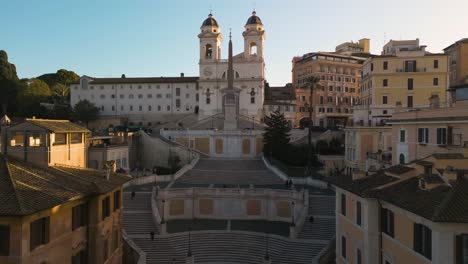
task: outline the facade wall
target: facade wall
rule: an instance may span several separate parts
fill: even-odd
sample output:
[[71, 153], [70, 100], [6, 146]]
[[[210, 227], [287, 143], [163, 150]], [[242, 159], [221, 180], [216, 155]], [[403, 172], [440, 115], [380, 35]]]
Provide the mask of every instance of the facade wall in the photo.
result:
[[362, 63], [365, 59], [348, 56], [336, 56], [323, 54], [322, 53], [311, 55], [307, 58], [294, 58], [293, 63], [292, 78], [294, 86], [296, 90], [296, 103], [297, 105], [296, 126], [301, 119], [309, 117], [308, 107], [305, 106], [306, 102], [310, 107], [310, 90], [303, 87], [308, 77], [318, 77], [320, 80], [319, 87], [315, 88], [312, 95], [313, 121], [314, 126], [331, 126], [337, 124], [346, 124], [347, 120], [352, 117], [352, 107], [358, 97]]
[[[109, 245], [109, 263], [113, 263], [117, 264], [121, 263], [122, 250], [121, 233], [122, 235], [121, 214], [121, 208], [113, 213], [113, 192], [102, 196], [110, 196], [110, 200], [111, 216], [102, 221], [101, 218], [102, 209], [99, 197], [94, 197], [90, 199], [81, 199], [70, 202], [30, 215], [23, 217], [0, 217], [0, 225], [6, 224], [10, 226], [10, 256], [6, 257], [0, 257], [0, 263], [7, 263], [37, 264], [46, 263], [70, 263], [72, 256], [82, 250], [87, 249], [89, 253], [89, 263], [103, 263], [102, 257], [95, 252], [103, 252], [102, 244], [97, 245], [93, 242], [101, 239], [101, 235], [110, 236]], [[36, 220], [48, 216], [50, 217], [49, 234], [49, 242], [30, 251], [30, 223]], [[88, 225], [80, 227], [72, 231], [72, 207], [88, 202], [89, 209], [88, 214]], [[112, 239], [119, 239], [118, 247], [114, 250]], [[120, 236], [115, 238], [111, 237], [115, 228]], [[122, 192], [120, 188], [113, 191], [119, 190]], [[119, 204], [122, 205], [122, 199]]]
[[123, 168], [121, 169], [128, 170], [129, 168], [129, 149], [128, 145], [118, 146], [114, 146], [110, 146], [102, 147], [89, 147], [88, 150], [88, 164], [87, 164], [89, 168], [100, 169], [104, 168], [104, 163], [107, 161], [116, 161], [116, 169]]

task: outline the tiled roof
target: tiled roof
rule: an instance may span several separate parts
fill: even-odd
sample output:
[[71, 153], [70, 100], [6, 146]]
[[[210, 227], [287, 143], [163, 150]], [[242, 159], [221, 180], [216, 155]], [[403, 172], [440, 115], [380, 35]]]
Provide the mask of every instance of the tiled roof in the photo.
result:
[[131, 179], [127, 175], [113, 173], [107, 181], [105, 172], [94, 170], [65, 167], [58, 167], [44, 168], [20, 161], [11, 157], [0, 155], [0, 216], [18, 216], [27, 215], [65, 203], [69, 201], [96, 194], [101, 194], [106, 193], [120, 186]]
[[429, 190], [424, 190], [419, 187], [419, 177], [414, 177], [379, 190], [377, 196], [385, 201], [430, 220], [436, 222], [445, 222], [468, 223], [468, 182], [462, 178], [452, 182], [452, 187], [445, 185], [441, 185]]
[[436, 159], [463, 159], [465, 158], [463, 154], [459, 153], [435, 153], [431, 155]]
[[387, 184], [398, 180], [398, 178], [390, 176], [384, 174], [382, 170], [376, 173], [376, 174], [359, 179], [353, 180], [351, 175], [346, 175], [332, 176], [326, 179], [330, 183], [340, 188], [348, 191], [363, 197], [368, 197], [372, 196], [373, 189]]
[[435, 183], [444, 183], [444, 181], [439, 175], [435, 174], [425, 174], [427, 175], [423, 175], [419, 176], [422, 177], [426, 183], [432, 184]]
[[401, 165], [396, 165], [384, 170], [392, 174], [399, 175], [403, 174], [412, 170], [414, 170], [415, 169], [407, 166]]
[[48, 130], [55, 133], [59, 132], [82, 132], [86, 133], [91, 131], [79, 125], [74, 123], [67, 120], [61, 120], [41, 119], [26, 119], [26, 122], [39, 126]]

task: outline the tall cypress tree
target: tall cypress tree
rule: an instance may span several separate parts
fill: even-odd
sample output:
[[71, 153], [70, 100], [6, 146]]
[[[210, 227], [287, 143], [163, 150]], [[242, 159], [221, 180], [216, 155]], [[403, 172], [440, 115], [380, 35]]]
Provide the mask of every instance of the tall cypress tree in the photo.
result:
[[269, 116], [265, 116], [265, 123], [267, 126], [263, 135], [264, 148], [263, 150], [265, 155], [272, 155], [273, 157], [277, 157], [286, 150], [289, 143], [290, 139], [289, 133], [291, 129], [287, 121], [282, 113], [278, 109]]

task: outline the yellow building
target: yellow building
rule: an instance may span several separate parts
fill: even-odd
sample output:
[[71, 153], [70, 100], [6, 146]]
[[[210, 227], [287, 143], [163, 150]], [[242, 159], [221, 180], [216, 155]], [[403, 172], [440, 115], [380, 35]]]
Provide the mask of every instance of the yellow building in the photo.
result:
[[462, 85], [468, 85], [468, 38], [464, 38], [456, 42], [444, 49], [445, 54], [449, 55], [450, 82], [450, 87], [456, 87]]
[[[369, 55], [369, 39], [364, 39], [357, 43], [344, 43], [336, 47], [336, 52], [316, 52], [305, 54], [299, 57], [294, 57], [292, 63], [292, 76], [293, 86], [296, 91], [296, 126], [304, 125], [309, 118], [309, 109], [312, 108], [312, 121], [314, 126], [326, 126], [345, 125], [352, 116], [352, 107], [357, 101], [359, 93], [359, 85], [361, 77], [362, 64]], [[310, 101], [310, 89], [304, 89], [308, 78], [315, 77], [320, 79], [319, 85], [312, 91], [312, 105]]]
[[4, 153], [0, 155], [0, 263], [15, 264], [71, 263], [75, 264], [94, 263], [122, 263], [122, 185], [131, 179], [127, 176], [109, 171], [84, 169], [86, 153], [85, 142], [85, 134], [89, 130], [65, 120], [51, 120], [29, 119], [23, 123], [9, 128], [3, 127], [4, 142], [7, 142]]
[[388, 264], [401, 263], [465, 263], [468, 251], [468, 199], [466, 195], [468, 191], [468, 159], [460, 154], [434, 154], [416, 162], [405, 165], [397, 165], [370, 175], [356, 174], [329, 178], [330, 183], [336, 187], [337, 220], [336, 225], [336, 263], [384, 263]]
[[38, 119], [27, 119], [22, 123], [6, 129], [6, 152], [10, 156], [41, 166], [47, 167], [57, 164], [74, 166], [86, 168], [86, 143], [85, 145], [86, 134], [91, 131], [67, 120], [60, 120]]
[[373, 126], [383, 123], [393, 114], [394, 110], [398, 107], [411, 109], [428, 107], [429, 97], [436, 95], [439, 97], [441, 105], [448, 102], [447, 94], [449, 65], [448, 64], [448, 55], [440, 53], [430, 53], [426, 51], [426, 46], [421, 46], [418, 39], [415, 40], [402, 40], [398, 41], [392, 40], [383, 47], [382, 55], [378, 56], [373, 56], [364, 62], [362, 73], [362, 81], [360, 87], [360, 93], [359, 106], [354, 107], [354, 114], [353, 119], [356, 124]]

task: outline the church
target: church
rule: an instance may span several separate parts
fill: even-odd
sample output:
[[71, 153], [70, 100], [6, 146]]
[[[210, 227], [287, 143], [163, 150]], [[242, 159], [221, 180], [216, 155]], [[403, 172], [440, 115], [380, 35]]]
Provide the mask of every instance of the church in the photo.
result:
[[229, 35], [229, 59], [221, 59], [221, 49], [223, 38], [220, 25], [211, 13], [203, 22], [198, 35], [199, 41], [199, 76], [188, 77], [181, 73], [179, 77], [127, 77], [123, 75], [119, 78], [97, 78], [86, 76], [82, 76], [79, 81], [70, 85], [71, 103], [72, 107], [82, 100], [87, 100], [96, 105], [100, 110], [99, 115], [101, 120], [110, 120], [109, 124], [115, 123], [119, 120], [131, 124], [150, 127], [160, 124], [180, 124], [179, 119], [191, 124], [201, 123], [207, 120], [212, 123], [209, 127], [224, 129], [224, 118], [230, 118], [235, 122], [261, 123], [265, 114], [277, 109], [294, 119], [295, 113], [295, 98], [293, 94], [287, 101], [264, 97], [273, 94], [266, 91], [268, 84], [265, 77], [264, 49], [265, 33], [264, 25], [254, 10], [244, 26], [243, 37], [244, 47], [243, 52], [233, 55], [232, 50], [231, 32]]

